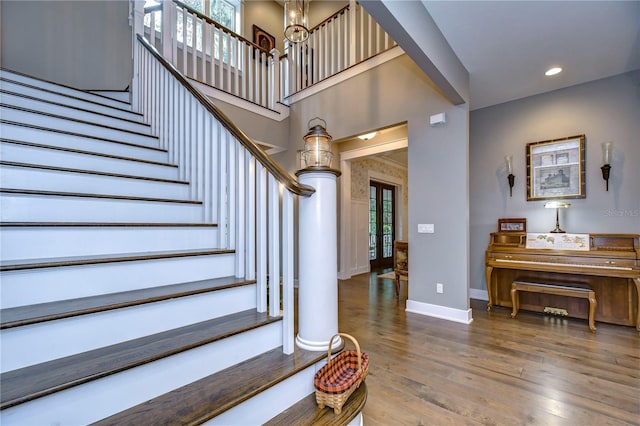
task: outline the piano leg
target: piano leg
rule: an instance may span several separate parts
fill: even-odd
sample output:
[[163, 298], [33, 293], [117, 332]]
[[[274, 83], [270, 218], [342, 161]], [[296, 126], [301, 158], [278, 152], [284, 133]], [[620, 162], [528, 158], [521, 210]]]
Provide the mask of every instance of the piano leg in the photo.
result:
[[595, 321], [595, 314], [597, 303], [594, 291], [590, 291], [588, 296], [589, 306], [589, 314], [588, 319], [589, 327], [592, 332], [596, 332]]
[[493, 304], [492, 287], [492, 281], [491, 279], [493, 268], [494, 267], [488, 266], [486, 268], [486, 283], [488, 295], [488, 301], [487, 310], [490, 311]]
[[512, 311], [511, 316], [512, 318], [516, 318], [519, 308], [519, 303], [518, 290], [516, 286], [512, 284], [512, 286], [510, 292], [512, 303]]
[[640, 330], [640, 277], [635, 277], [637, 278], [633, 278], [634, 283], [635, 283], [637, 294], [637, 311], [636, 324], [636, 328], [639, 332]]

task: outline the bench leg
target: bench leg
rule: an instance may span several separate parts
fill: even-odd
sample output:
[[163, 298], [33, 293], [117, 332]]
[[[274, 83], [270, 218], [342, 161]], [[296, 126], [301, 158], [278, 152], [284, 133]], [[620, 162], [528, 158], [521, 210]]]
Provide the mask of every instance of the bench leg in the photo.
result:
[[515, 318], [519, 309], [519, 302], [518, 291], [513, 285], [510, 291], [512, 304], [512, 309], [511, 318]]
[[399, 297], [400, 289], [400, 276], [397, 272], [395, 275], [395, 288], [396, 296]]
[[589, 294], [588, 298], [589, 304], [589, 313], [588, 317], [589, 327], [592, 332], [596, 332], [595, 321], [595, 312], [597, 304], [597, 302], [595, 296], [595, 292], [591, 291]]

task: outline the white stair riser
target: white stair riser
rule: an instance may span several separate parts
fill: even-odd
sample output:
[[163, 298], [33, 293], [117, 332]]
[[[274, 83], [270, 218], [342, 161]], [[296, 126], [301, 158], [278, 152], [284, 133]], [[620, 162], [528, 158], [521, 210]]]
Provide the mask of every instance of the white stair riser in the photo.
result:
[[147, 134], [150, 134], [150, 127], [144, 124], [130, 121], [120, 118], [103, 115], [102, 113], [94, 112], [49, 102], [22, 97], [5, 92], [1, 94], [2, 103], [10, 105], [29, 109], [44, 113], [58, 115], [78, 120], [86, 121], [94, 124], [107, 126], [123, 130]]
[[125, 222], [146, 223], [153, 222], [176, 223], [197, 223], [202, 220], [202, 205], [196, 204], [100, 198], [82, 197], [72, 197], [2, 193], [0, 197], [1, 220], [9, 222]]
[[49, 149], [12, 143], [2, 142], [0, 146], [0, 157], [5, 161], [35, 164], [57, 167], [99, 171], [107, 173], [128, 174], [165, 179], [178, 179], [178, 168], [170, 165], [156, 164], [111, 157], [94, 155], [54, 149]]
[[195, 249], [212, 249], [216, 247], [218, 234], [217, 227], [143, 227], [112, 227], [33, 227], [29, 228], [19, 227], [2, 227], [0, 235], [3, 260], [8, 261], [12, 260], [41, 259], [53, 257], [86, 256], [119, 253], [136, 253], [148, 251], [165, 251]]
[[139, 114], [118, 108], [111, 107], [74, 97], [23, 85], [6, 80], [2, 80], [0, 84], [1, 89], [48, 101], [65, 104], [70, 106], [84, 109], [99, 113], [121, 118], [140, 123], [144, 122], [143, 117]]
[[34, 128], [7, 123], [0, 125], [0, 136], [7, 139], [43, 144], [49, 146], [59, 147], [118, 156], [128, 157], [150, 161], [163, 162], [168, 162], [168, 152], [140, 146], [130, 145], [119, 143], [88, 137], [72, 135], [44, 129]]
[[62, 426], [84, 424], [89, 424], [224, 369], [281, 345], [281, 323], [277, 322], [226, 339], [120, 373], [116, 374], [14, 407], [0, 411], [0, 423], [8, 425], [29, 424], [53, 424]]
[[127, 110], [131, 109], [130, 104], [121, 102], [112, 99], [75, 89], [31, 78], [5, 70], [0, 70], [0, 76], [11, 80], [28, 84], [41, 88], [76, 97], [105, 105]]
[[0, 332], [3, 344], [1, 349], [2, 361], [2, 372], [8, 371], [107, 346], [220, 317], [256, 307], [256, 287], [248, 285], [185, 297], [176, 298], [164, 301], [69, 318], [26, 326], [6, 329]]
[[189, 185], [181, 183], [168, 182], [140, 179], [135, 179], [113, 176], [24, 167], [16, 167], [9, 165], [5, 165], [0, 168], [0, 180], [3, 186], [7, 188], [95, 194], [149, 197], [172, 199], [190, 199]]
[[4, 120], [12, 121], [55, 129], [85, 134], [91, 136], [113, 139], [155, 147], [159, 146], [157, 138], [151, 136], [124, 131], [113, 128], [104, 127], [90, 123], [78, 122], [70, 121], [63, 118], [53, 117], [33, 112], [17, 110], [6, 107], [0, 107], [0, 114]]
[[89, 92], [106, 97], [112, 99], [127, 103], [129, 103], [131, 99], [131, 95], [129, 91], [107, 91], [93, 90]]
[[0, 295], [1, 309], [13, 307], [70, 299], [169, 285], [178, 283], [211, 279], [234, 275], [233, 253], [225, 254], [179, 257], [164, 259], [118, 262], [78, 266], [57, 267], [1, 272], [2, 285]]
[[208, 426], [212, 425], [239, 426], [263, 424], [308, 395], [314, 393], [313, 379], [316, 372], [326, 364], [326, 360], [311, 366], [291, 377], [236, 406], [216, 417], [201, 424]]

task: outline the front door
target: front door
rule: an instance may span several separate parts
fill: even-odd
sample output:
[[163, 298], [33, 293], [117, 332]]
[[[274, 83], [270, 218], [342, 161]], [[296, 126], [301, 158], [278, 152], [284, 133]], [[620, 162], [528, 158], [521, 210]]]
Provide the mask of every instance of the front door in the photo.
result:
[[369, 215], [369, 259], [371, 268], [393, 268], [393, 249], [395, 229], [395, 187], [390, 185], [379, 182], [371, 181], [370, 186]]

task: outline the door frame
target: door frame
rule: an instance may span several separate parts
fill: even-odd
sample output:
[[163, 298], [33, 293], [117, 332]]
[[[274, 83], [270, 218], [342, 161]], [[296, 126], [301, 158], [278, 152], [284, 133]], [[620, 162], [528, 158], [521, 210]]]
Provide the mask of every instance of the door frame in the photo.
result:
[[[351, 270], [352, 260], [352, 249], [350, 244], [352, 207], [351, 202], [351, 160], [376, 154], [400, 149], [408, 147], [408, 138], [402, 138], [377, 145], [346, 151], [340, 153], [340, 169], [342, 173], [341, 177], [340, 192], [340, 203], [339, 262], [338, 279], [350, 279], [353, 271]], [[369, 171], [369, 179], [373, 176], [378, 176], [373, 180], [377, 180], [390, 183], [396, 186], [396, 196], [397, 200], [403, 200], [405, 189], [401, 180], [390, 176], [384, 176], [380, 177], [380, 173]], [[404, 207], [402, 202], [396, 202], [397, 206], [396, 213], [396, 239], [402, 239], [402, 232], [404, 224], [402, 220]]]

